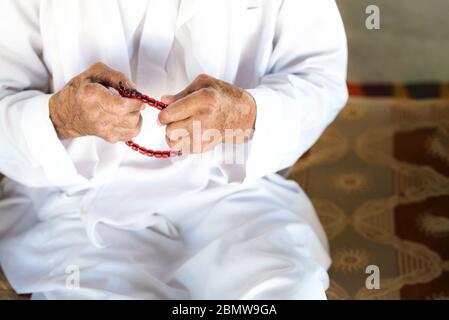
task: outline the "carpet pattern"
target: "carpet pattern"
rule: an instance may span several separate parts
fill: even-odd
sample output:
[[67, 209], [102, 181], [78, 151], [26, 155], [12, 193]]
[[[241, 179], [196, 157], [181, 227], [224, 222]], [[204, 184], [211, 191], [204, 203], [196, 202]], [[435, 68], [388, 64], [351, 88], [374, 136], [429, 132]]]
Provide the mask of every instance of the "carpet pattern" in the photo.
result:
[[[333, 264], [330, 270], [331, 284], [328, 294], [329, 299], [449, 299], [449, 100], [413, 100], [352, 98], [338, 118], [325, 132], [317, 144], [298, 162], [290, 176], [300, 184], [311, 198], [329, 237]], [[366, 289], [365, 282], [368, 276], [365, 268], [370, 265], [378, 266], [380, 278], [380, 289]]]

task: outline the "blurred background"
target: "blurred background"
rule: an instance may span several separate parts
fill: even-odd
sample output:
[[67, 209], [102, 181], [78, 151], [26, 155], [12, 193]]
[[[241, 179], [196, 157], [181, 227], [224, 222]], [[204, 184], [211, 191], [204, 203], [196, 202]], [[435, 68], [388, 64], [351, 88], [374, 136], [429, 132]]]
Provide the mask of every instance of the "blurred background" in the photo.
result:
[[[348, 84], [351, 96], [347, 105], [315, 145], [295, 166], [289, 177], [300, 184], [312, 200], [328, 236], [333, 262], [330, 272], [331, 284], [327, 294], [329, 299], [449, 299], [449, 35], [449, 0], [337, 0], [349, 38], [349, 65]], [[369, 15], [365, 11], [370, 4], [379, 7], [380, 30], [368, 30], [364, 24]], [[379, 286], [372, 289], [373, 277], [379, 277]]]
[[[349, 80], [357, 82], [393, 82], [397, 81], [420, 82], [431, 82], [448, 81], [449, 74], [449, 0], [337, 0], [347, 31], [350, 51]], [[370, 5], [377, 5], [380, 10], [380, 30], [368, 30], [364, 27], [367, 16], [364, 11]]]

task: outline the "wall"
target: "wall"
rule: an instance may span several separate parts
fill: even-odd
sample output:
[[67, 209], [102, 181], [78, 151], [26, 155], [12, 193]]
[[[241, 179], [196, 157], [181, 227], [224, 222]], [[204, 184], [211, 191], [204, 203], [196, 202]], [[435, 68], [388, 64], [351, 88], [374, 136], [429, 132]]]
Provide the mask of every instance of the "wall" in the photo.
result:
[[[367, 82], [390, 81], [440, 81], [449, 80], [449, 0], [337, 0], [346, 26], [349, 42], [350, 57], [349, 72], [349, 80]], [[367, 30], [365, 26], [365, 20], [367, 16], [365, 12], [366, 7], [371, 4], [378, 5], [381, 12], [381, 30]]]

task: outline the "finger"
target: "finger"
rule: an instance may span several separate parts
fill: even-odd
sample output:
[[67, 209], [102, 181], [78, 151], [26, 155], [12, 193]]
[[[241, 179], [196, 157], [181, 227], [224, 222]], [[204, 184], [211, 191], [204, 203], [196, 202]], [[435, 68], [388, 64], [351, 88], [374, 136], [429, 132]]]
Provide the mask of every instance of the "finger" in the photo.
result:
[[[209, 130], [196, 132], [193, 127], [193, 119], [190, 118], [185, 120], [169, 124], [166, 129], [166, 140], [168, 145], [174, 150], [181, 151], [186, 154], [199, 154], [213, 149], [221, 140], [221, 133], [217, 130]], [[200, 135], [194, 138], [194, 134]]]
[[189, 152], [191, 143], [192, 131], [192, 124], [190, 119], [186, 119], [181, 121], [170, 124], [166, 129], [166, 139], [167, 143], [173, 150], [180, 151], [184, 152], [185, 151]]
[[140, 134], [141, 128], [141, 122], [139, 122], [139, 125], [133, 128], [125, 128], [117, 126], [112, 129], [113, 133], [114, 134], [117, 141], [128, 141], [136, 137]]
[[[211, 83], [213, 78], [207, 75], [203, 74], [201, 74], [194, 79], [191, 84], [190, 84], [184, 89], [178, 93], [174, 95], [166, 95], [162, 97], [162, 102], [169, 104], [181, 99], [193, 93], [194, 92], [200, 90], [198, 89], [209, 87]], [[164, 101], [164, 98], [167, 98], [167, 102]]]
[[170, 104], [176, 101], [176, 98], [172, 95], [165, 95], [161, 97], [161, 102], [162, 102], [168, 105], [169, 104]]
[[180, 121], [174, 122], [170, 124], [166, 127], [166, 136], [167, 136], [169, 140], [175, 141], [181, 138], [183, 138], [187, 136], [190, 136], [192, 131], [192, 121], [191, 118]]
[[186, 88], [179, 92], [174, 95], [171, 96], [173, 100], [172, 102], [179, 100], [191, 94], [199, 89], [201, 89], [196, 81], [194, 81], [186, 87]]
[[136, 85], [129, 80], [127, 76], [123, 73], [115, 70], [103, 63], [96, 63], [90, 67], [87, 71], [87, 77], [90, 82], [99, 83], [107, 87], [117, 87], [120, 82], [123, 82], [126, 87], [131, 88], [136, 88]]
[[184, 120], [192, 116], [201, 111], [203, 107], [201, 103], [201, 95], [197, 92], [195, 92], [182, 99], [177, 101], [170, 105], [159, 113], [158, 118], [159, 123], [163, 125], [167, 125], [173, 122]]
[[124, 109], [129, 113], [139, 112], [145, 109], [146, 106], [145, 103], [135, 99], [131, 99], [119, 97], [120, 101], [121, 102]]
[[109, 87], [107, 88], [113, 96], [118, 96], [116, 97], [120, 96], [120, 94], [114, 87]]
[[83, 86], [83, 91], [81, 92], [83, 101], [100, 108], [102, 112], [106, 113], [115, 117], [117, 116], [124, 117], [128, 115], [133, 113], [142, 111], [145, 107], [143, 103], [137, 100], [123, 98], [119, 96], [114, 95], [109, 89], [100, 84], [96, 83], [88, 83]]
[[141, 126], [143, 119], [140, 113], [141, 112], [135, 112], [133, 113], [127, 115], [127, 116], [120, 120], [116, 126], [119, 127], [130, 129], [138, 127], [142, 127]]
[[176, 151], [180, 151], [184, 154], [189, 154], [190, 152], [191, 146], [190, 148], [191, 143], [191, 139], [187, 136], [180, 138], [176, 140], [171, 140], [167, 137], [165, 137], [167, 145], [168, 145], [170, 149]]
[[97, 95], [96, 97], [105, 111], [109, 113], [116, 114], [125, 115], [139, 111], [141, 111], [145, 108], [145, 104], [139, 100], [133, 99], [124, 98], [116, 95], [106, 88], [99, 84], [91, 83], [84, 86], [88, 88], [87, 90], [93, 90]]

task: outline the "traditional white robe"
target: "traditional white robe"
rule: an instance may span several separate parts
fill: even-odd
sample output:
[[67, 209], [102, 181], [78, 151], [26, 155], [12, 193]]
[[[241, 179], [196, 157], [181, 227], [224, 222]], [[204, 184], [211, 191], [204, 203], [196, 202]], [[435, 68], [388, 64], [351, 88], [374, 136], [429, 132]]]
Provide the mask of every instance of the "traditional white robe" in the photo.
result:
[[[308, 198], [295, 182], [287, 181], [275, 173], [292, 165], [315, 141], [345, 103], [347, 96], [345, 84], [347, 51], [344, 29], [334, 0], [63, 0], [2, 0], [0, 14], [0, 171], [8, 177], [1, 183], [0, 218], [0, 261], [7, 277], [18, 293], [40, 293], [44, 298], [261, 299], [324, 298], [328, 284], [327, 269], [330, 263], [325, 235]], [[257, 102], [256, 130], [251, 143], [233, 148], [244, 159], [243, 163], [228, 163], [217, 150], [176, 160], [151, 159], [134, 152], [121, 143], [112, 145], [95, 136], [59, 141], [49, 117], [48, 101], [52, 93], [58, 91], [71, 79], [99, 60], [129, 75], [141, 91], [157, 97], [178, 92], [202, 72], [247, 89]], [[155, 149], [166, 149], [164, 129], [156, 124], [157, 111], [145, 110], [143, 130], [136, 141]], [[79, 270], [79, 287], [68, 285], [74, 275]]]

